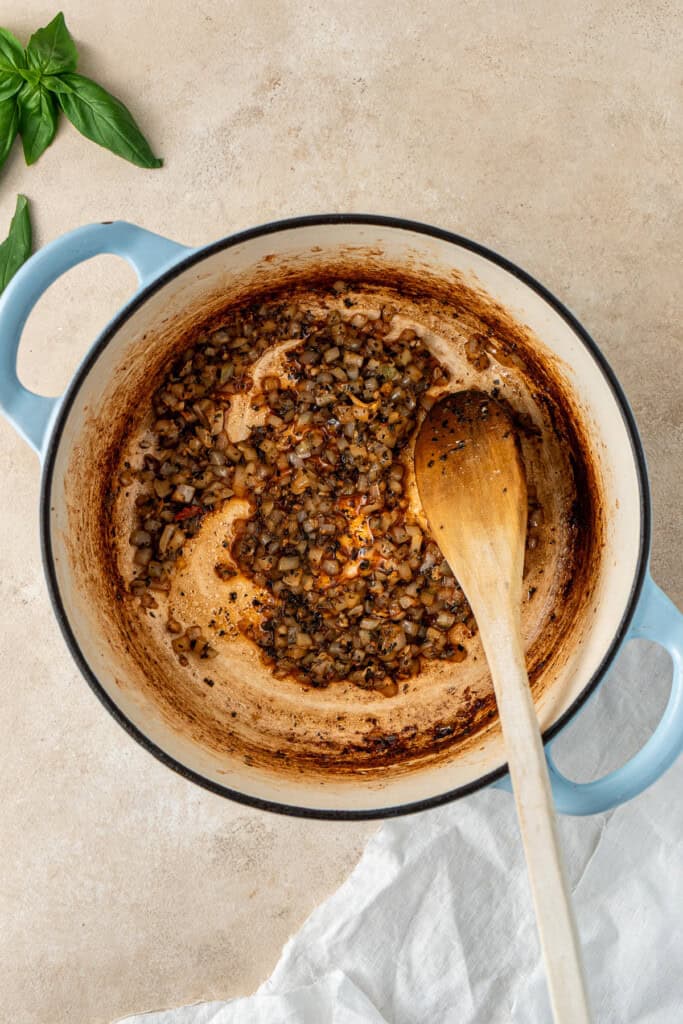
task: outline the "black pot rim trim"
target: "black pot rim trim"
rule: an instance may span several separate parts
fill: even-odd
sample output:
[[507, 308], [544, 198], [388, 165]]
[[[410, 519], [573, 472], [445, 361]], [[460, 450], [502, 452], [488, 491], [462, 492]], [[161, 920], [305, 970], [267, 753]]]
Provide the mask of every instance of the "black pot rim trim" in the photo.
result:
[[258, 809], [305, 818], [336, 820], [365, 820], [389, 818], [434, 808], [484, 788], [507, 775], [506, 764], [467, 784], [437, 795], [398, 805], [365, 809], [334, 809], [301, 807], [255, 797], [216, 783], [178, 761], [150, 740], [122, 711], [106, 692], [89, 665], [71, 628], [60, 593], [55, 569], [50, 528], [50, 498], [56, 458], [65, 423], [82, 385], [99, 356], [129, 317], [146, 302], [149, 297], [188, 268], [214, 254], [257, 237], [303, 227], [346, 224], [393, 228], [433, 237], [471, 251], [505, 270], [541, 297], [565, 322], [588, 350], [615, 397], [629, 437], [638, 477], [640, 504], [640, 533], [637, 565], [624, 614], [610, 645], [598, 668], [571, 706], [543, 735], [544, 744], [549, 743], [580, 710], [602, 681], [626, 637], [641, 594], [647, 571], [651, 537], [651, 507], [645, 456], [634, 418], [622, 387], [595, 341], [564, 304], [527, 272], [494, 251], [455, 233], [419, 222], [390, 216], [339, 213], [302, 216], [267, 223], [229, 236], [189, 253], [141, 289], [115, 316], [96, 340], [65, 391], [47, 444], [41, 484], [40, 509], [41, 550], [49, 594], [54, 612], [71, 655], [95, 694], [120, 725], [142, 746], [164, 764], [189, 780], [216, 794]]

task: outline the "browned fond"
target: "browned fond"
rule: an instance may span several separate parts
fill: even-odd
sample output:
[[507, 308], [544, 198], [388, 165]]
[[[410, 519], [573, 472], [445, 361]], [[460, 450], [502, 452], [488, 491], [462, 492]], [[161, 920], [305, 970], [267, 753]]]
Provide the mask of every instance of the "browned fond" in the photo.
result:
[[[139, 461], [138, 441], [150, 424], [150, 397], [173, 358], [207, 329], [218, 327], [227, 310], [247, 297], [223, 293], [176, 321], [162, 324], [146, 340], [146, 356], [122, 368], [106, 406], [107, 432], [93, 424], [86, 443], [74, 452], [70, 473], [80, 475], [79, 500], [70, 506], [70, 533], [79, 540], [70, 553], [101, 613], [103, 634], [128, 666], [119, 685], [139, 691], [175, 729], [220, 755], [280, 772], [380, 779], [386, 770], [410, 771], [452, 755], [480, 738], [483, 729], [495, 727], [495, 702], [479, 639], [467, 638], [468, 658], [460, 664], [438, 664], [412, 680], [390, 700], [340, 681], [321, 691], [270, 676], [255, 647], [234, 628], [237, 615], [253, 614], [247, 583], [222, 583], [207, 567], [213, 566], [213, 547], [227, 536], [221, 510], [207, 516], [187, 559], [188, 568], [175, 581], [171, 599], [186, 621], [198, 621], [221, 608], [227, 626], [219, 659], [181, 669], [171, 651], [164, 610], [144, 613], [124, 582], [130, 562], [130, 495], [116, 485], [123, 460]], [[546, 521], [536, 549], [528, 554], [522, 617], [530, 679], [537, 695], [567, 658], [588, 603], [601, 548], [601, 496], [579, 410], [575, 408], [559, 366], [530, 331], [478, 289], [454, 274], [448, 282], [422, 273], [393, 273], [365, 252], [361, 277], [354, 254], [301, 279], [291, 269], [280, 277], [264, 268], [247, 299], [260, 302], [284, 289], [302, 305], [331, 308], [336, 300], [329, 284], [342, 277], [367, 307], [393, 303], [402, 315], [442, 339], [437, 358], [453, 353], [450, 388], [495, 386], [516, 410], [531, 415], [541, 434], [527, 433], [521, 440], [528, 480], [536, 486]], [[495, 360], [477, 374], [462, 358], [463, 344], [475, 335], [496, 339], [507, 352], [502, 365]]]

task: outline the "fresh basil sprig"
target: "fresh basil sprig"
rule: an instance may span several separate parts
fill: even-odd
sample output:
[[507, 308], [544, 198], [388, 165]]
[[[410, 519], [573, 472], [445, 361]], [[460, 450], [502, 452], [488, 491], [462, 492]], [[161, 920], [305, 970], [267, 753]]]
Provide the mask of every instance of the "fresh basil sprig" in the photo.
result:
[[31, 256], [32, 242], [32, 235], [27, 198], [23, 195], [19, 195], [7, 238], [0, 246], [0, 294], [19, 268]]
[[26, 164], [34, 163], [54, 139], [60, 107], [76, 128], [86, 137], [136, 165], [146, 168], [156, 168], [162, 166], [162, 160], [155, 157], [148, 143], [125, 105], [92, 80], [76, 73], [78, 53], [61, 11], [49, 24], [32, 35], [25, 50], [11, 32], [0, 27], [0, 167], [6, 158], [17, 134], [21, 135]]

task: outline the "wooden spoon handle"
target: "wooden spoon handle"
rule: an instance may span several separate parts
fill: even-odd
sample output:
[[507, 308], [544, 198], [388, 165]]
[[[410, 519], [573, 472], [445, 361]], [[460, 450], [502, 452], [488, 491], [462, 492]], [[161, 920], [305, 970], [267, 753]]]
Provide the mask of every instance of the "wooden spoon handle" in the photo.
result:
[[557, 823], [539, 725], [531, 694], [518, 629], [499, 622], [494, 630], [486, 629], [491, 641], [481, 634], [493, 679], [521, 832], [554, 1018], [557, 1024], [591, 1024], [578, 937], [557, 830]]

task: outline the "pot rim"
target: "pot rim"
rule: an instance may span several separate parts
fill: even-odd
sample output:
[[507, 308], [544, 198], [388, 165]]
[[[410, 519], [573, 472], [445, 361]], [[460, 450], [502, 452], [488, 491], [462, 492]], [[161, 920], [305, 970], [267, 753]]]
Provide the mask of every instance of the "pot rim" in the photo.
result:
[[585, 704], [601, 682], [625, 639], [640, 597], [647, 571], [651, 539], [651, 504], [645, 455], [634, 417], [623, 389], [597, 343], [565, 305], [531, 275], [495, 251], [456, 233], [410, 219], [372, 214], [338, 213], [306, 215], [273, 221], [238, 232], [190, 252], [144, 286], [121, 308], [96, 339], [69, 382], [53, 422], [45, 452], [40, 495], [40, 532], [42, 560], [51, 604], [67, 646], [80, 671], [97, 697], [127, 733], [165, 765], [190, 781], [218, 795], [258, 809], [303, 818], [335, 820], [367, 820], [387, 818], [427, 810], [466, 796], [495, 782], [508, 774], [507, 763], [471, 782], [435, 796], [384, 808], [348, 810], [307, 808], [252, 796], [215, 782], [184, 765], [155, 744], [126, 716], [104, 689], [89, 665], [72, 630], [61, 596], [55, 570], [50, 531], [50, 497], [56, 458], [66, 420], [83, 383], [99, 356], [128, 318], [158, 290], [193, 265], [214, 254], [257, 237], [303, 227], [348, 224], [368, 225], [402, 230], [433, 237], [471, 251], [502, 268], [535, 292], [560, 316], [589, 351], [615, 398], [628, 434], [638, 477], [640, 520], [639, 548], [637, 565], [624, 614], [606, 653], [597, 669], [576, 699], [558, 720], [542, 734], [544, 746], [553, 740]]

